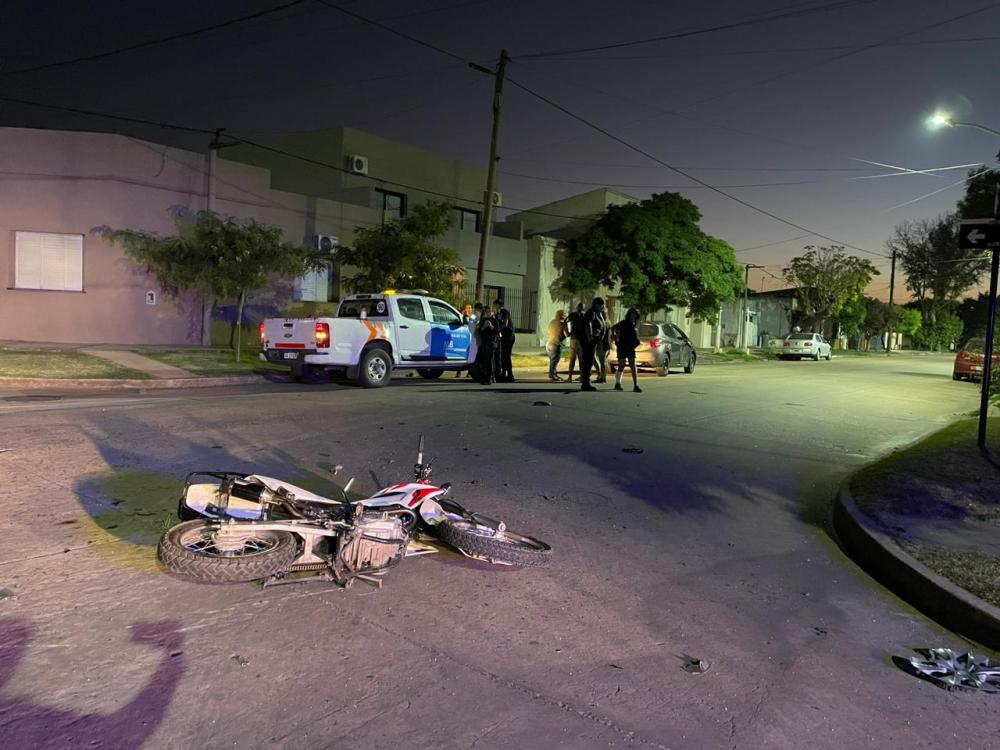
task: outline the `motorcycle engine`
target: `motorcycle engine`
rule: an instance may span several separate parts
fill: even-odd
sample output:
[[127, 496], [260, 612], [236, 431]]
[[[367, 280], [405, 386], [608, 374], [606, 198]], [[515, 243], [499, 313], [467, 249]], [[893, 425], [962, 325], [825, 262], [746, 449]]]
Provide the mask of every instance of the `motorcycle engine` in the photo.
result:
[[334, 563], [334, 571], [338, 579], [345, 581], [355, 575], [383, 570], [397, 563], [404, 555], [410, 537], [408, 529], [399, 516], [385, 513], [364, 512], [357, 518], [353, 528], [341, 537], [337, 554]]

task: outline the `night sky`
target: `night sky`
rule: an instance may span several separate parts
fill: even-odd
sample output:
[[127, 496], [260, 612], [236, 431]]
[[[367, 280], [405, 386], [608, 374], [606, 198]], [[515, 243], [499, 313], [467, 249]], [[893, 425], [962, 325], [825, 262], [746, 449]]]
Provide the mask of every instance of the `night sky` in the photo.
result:
[[[966, 127], [930, 133], [924, 121], [937, 107], [950, 108], [958, 118], [1000, 128], [1000, 2], [897, 0], [788, 2], [780, 0], [620, 0], [614, 3], [547, 1], [380, 0], [339, 4], [455, 54], [492, 67], [504, 46], [512, 54], [509, 77], [661, 160], [793, 223], [880, 255], [895, 223], [951, 210], [963, 191], [964, 169], [927, 174], [903, 174], [862, 160], [915, 169], [994, 162], [1000, 139]], [[100, 0], [83, 3], [4, 0], [0, 13], [0, 95], [208, 129], [223, 127], [247, 137], [348, 125], [483, 165], [488, 153], [492, 80], [460, 61], [309, 0], [255, 20], [101, 59], [27, 72], [19, 70], [146, 42], [286, 4], [289, 0], [146, 3]], [[773, 274], [806, 244], [830, 244], [706, 189], [508, 84], [501, 133], [499, 188], [508, 207], [525, 208], [605, 184], [639, 197], [665, 189], [679, 191], [700, 205], [705, 230], [732, 243], [741, 261], [762, 264]], [[0, 102], [0, 125], [116, 131], [203, 151], [206, 137]], [[732, 24], [744, 25], [675, 39], [589, 52], [573, 50]], [[889, 261], [873, 257], [884, 273], [869, 290], [885, 297]], [[758, 272], [751, 276], [753, 288], [778, 288], [780, 282]], [[746, 24], [786, 12], [793, 17]]]

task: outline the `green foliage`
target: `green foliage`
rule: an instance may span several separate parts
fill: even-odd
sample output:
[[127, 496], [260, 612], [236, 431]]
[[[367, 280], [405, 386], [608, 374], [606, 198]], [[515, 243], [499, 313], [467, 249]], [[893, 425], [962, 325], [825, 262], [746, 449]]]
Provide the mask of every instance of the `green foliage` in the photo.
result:
[[841, 334], [845, 335], [850, 339], [860, 338], [861, 330], [866, 320], [868, 311], [865, 297], [859, 296], [841, 306], [840, 310], [835, 314], [834, 319], [837, 323]]
[[358, 229], [353, 246], [338, 248], [338, 262], [352, 268], [354, 273], [344, 279], [351, 291], [369, 292], [392, 288], [414, 288], [425, 289], [432, 295], [449, 299], [454, 298], [456, 285], [464, 275], [457, 253], [451, 249], [438, 246], [431, 241], [446, 232], [454, 222], [452, 206], [443, 202], [431, 202], [414, 207], [406, 217], [388, 222], [379, 227]]
[[913, 336], [914, 342], [918, 347], [936, 351], [947, 350], [954, 344], [958, 344], [962, 335], [963, 323], [957, 315], [951, 312], [939, 312], [932, 322], [924, 321], [921, 327]]
[[1000, 170], [993, 169], [974, 177], [974, 176], [986, 169], [983, 165], [969, 171], [966, 183], [966, 194], [958, 204], [958, 216], [963, 219], [987, 219], [995, 217], [995, 203], [997, 190], [1000, 185]]
[[816, 330], [821, 330], [824, 322], [829, 318], [839, 316], [845, 308], [856, 304], [862, 297], [862, 291], [879, 272], [870, 261], [846, 254], [841, 246], [822, 247], [806, 246], [804, 255], [793, 258], [783, 270], [785, 280], [796, 287], [807, 323]]
[[922, 326], [922, 317], [919, 310], [911, 308], [896, 308], [894, 311], [894, 330], [904, 335], [915, 336], [920, 330]]
[[[185, 291], [192, 291], [201, 299], [236, 299], [239, 306], [237, 326], [241, 326], [243, 306], [247, 296], [262, 288], [274, 277], [297, 277], [310, 268], [322, 266], [322, 261], [312, 250], [294, 243], [282, 242], [282, 229], [250, 219], [243, 221], [202, 210], [192, 218], [183, 216], [177, 218], [177, 235], [166, 237], [137, 230], [102, 227], [95, 230], [109, 243], [121, 246], [126, 254], [152, 276], [166, 293], [176, 296]], [[241, 341], [238, 337], [236, 351], [239, 359]]]
[[700, 212], [693, 202], [675, 193], [661, 193], [637, 203], [611, 207], [585, 234], [570, 243], [567, 254], [567, 264], [560, 281], [563, 290], [573, 295], [597, 289], [600, 285], [619, 286], [623, 304], [648, 311], [658, 310], [669, 305], [687, 306], [696, 319], [715, 321], [720, 305], [743, 291], [742, 272], [731, 247], [723, 241], [707, 235], [699, 228]]
[[243, 221], [202, 210], [194, 218], [180, 217], [177, 221], [177, 235], [167, 237], [136, 230], [102, 227], [96, 230], [106, 241], [121, 246], [126, 254], [157, 280], [160, 287], [167, 293], [175, 296], [184, 291], [192, 291], [204, 299], [238, 299], [262, 288], [274, 277], [296, 277], [320, 263], [313, 251], [298, 244], [282, 242], [282, 228], [259, 223], [252, 219]]
[[961, 340], [966, 341], [971, 338], [985, 337], [989, 315], [990, 302], [989, 293], [980, 293], [977, 298], [970, 297], [962, 300], [955, 311], [963, 322], [963, 331]]
[[887, 244], [888, 249], [896, 252], [905, 278], [907, 289], [912, 292], [924, 316], [925, 326], [934, 321], [939, 312], [945, 312], [971, 287], [976, 284], [988, 267], [989, 257], [981, 252], [959, 248], [957, 233], [958, 219], [955, 214], [947, 214], [937, 218], [905, 222], [897, 226]]

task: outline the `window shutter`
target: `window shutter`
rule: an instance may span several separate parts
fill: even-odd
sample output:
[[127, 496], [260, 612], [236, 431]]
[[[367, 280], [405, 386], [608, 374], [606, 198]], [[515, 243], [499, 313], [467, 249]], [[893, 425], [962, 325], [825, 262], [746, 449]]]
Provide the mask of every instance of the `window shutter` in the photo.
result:
[[83, 291], [83, 235], [61, 234], [17, 231], [15, 235], [15, 287], [25, 289], [74, 291]]

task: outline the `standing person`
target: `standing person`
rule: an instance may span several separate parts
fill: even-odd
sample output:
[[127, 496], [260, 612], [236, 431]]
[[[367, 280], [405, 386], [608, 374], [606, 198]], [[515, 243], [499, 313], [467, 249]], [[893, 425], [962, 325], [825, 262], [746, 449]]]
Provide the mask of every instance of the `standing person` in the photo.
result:
[[577, 362], [579, 355], [577, 327], [582, 327], [584, 316], [584, 306], [582, 302], [577, 305], [574, 312], [568, 316], [568, 323], [570, 339], [568, 382], [572, 382], [573, 378], [574, 368]]
[[546, 349], [549, 359], [549, 378], [551, 382], [561, 382], [557, 371], [565, 341], [569, 333], [564, 310], [560, 309], [556, 311], [554, 319], [548, 324], [548, 335]]
[[626, 361], [629, 364], [633, 381], [633, 392], [642, 393], [637, 380], [637, 371], [635, 357], [635, 350], [639, 344], [638, 329], [640, 314], [637, 308], [630, 308], [627, 312], [624, 319], [616, 324], [613, 329], [613, 336], [616, 344], [618, 361], [618, 366], [615, 376], [615, 383], [614, 390], [623, 391], [621, 384]]
[[590, 308], [585, 314], [582, 325], [578, 326], [579, 333], [576, 337], [579, 343], [581, 366], [581, 391], [598, 391], [590, 382], [592, 370], [594, 366], [595, 349], [597, 344], [604, 336], [603, 316], [605, 305], [603, 298], [595, 297]]
[[602, 337], [596, 342], [595, 349], [595, 368], [597, 371], [597, 378], [595, 382], [600, 383], [607, 383], [608, 362], [611, 349], [612, 348], [610, 320], [605, 309], [601, 312], [602, 332]]
[[[463, 305], [462, 312], [462, 319], [463, 325], [468, 326], [470, 330], [471, 335], [474, 340], [476, 336], [475, 327], [475, 322], [477, 319], [474, 315], [474, 309], [473, 304], [468, 302]], [[462, 377], [463, 369], [455, 370], [455, 378]], [[471, 371], [469, 371], [466, 377], [472, 377]], [[477, 307], [481, 310], [481, 305], [477, 303]]]
[[500, 362], [498, 382], [514, 383], [514, 378], [512, 368], [512, 352], [516, 337], [512, 321], [512, 317], [509, 310], [501, 307], [497, 320], [500, 338]]
[[479, 382], [485, 386], [496, 382], [496, 371], [495, 367], [499, 340], [499, 331], [491, 309], [487, 307], [483, 309], [482, 316], [478, 322], [477, 329], [479, 340], [479, 347], [475, 361], [475, 365]]

